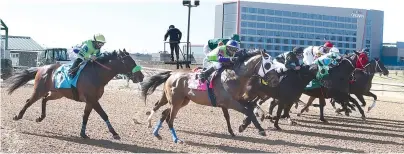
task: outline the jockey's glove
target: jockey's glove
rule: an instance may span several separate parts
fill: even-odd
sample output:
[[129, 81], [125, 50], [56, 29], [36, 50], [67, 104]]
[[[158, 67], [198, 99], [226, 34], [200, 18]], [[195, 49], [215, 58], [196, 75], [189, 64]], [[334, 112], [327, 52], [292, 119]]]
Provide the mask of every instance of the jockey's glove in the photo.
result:
[[239, 58], [237, 57], [233, 57], [229, 59], [231, 60], [230, 61], [234, 62], [235, 61]]

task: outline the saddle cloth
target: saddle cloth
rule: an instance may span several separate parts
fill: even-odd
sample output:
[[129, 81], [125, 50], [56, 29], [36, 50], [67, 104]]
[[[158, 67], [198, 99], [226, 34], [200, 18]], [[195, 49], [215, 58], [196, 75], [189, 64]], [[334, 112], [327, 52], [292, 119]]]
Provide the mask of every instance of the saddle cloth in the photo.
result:
[[69, 77], [69, 70], [72, 65], [72, 63], [64, 64], [57, 69], [53, 75], [53, 79], [54, 83], [56, 89], [68, 89], [73, 87], [71, 86], [77, 87], [77, 82], [81, 72], [85, 66], [86, 66], [87, 62], [85, 62], [81, 65], [80, 65], [79, 69], [74, 77], [72, 78]]
[[212, 73], [205, 82], [201, 82], [199, 75], [201, 74], [202, 70], [203, 69], [195, 69], [193, 73], [189, 73], [188, 76], [189, 77], [188, 84], [188, 88], [202, 91], [206, 91], [208, 89], [207, 84], [206, 82], [210, 81], [209, 88], [213, 88], [213, 82], [211, 80], [216, 74], [216, 72]]

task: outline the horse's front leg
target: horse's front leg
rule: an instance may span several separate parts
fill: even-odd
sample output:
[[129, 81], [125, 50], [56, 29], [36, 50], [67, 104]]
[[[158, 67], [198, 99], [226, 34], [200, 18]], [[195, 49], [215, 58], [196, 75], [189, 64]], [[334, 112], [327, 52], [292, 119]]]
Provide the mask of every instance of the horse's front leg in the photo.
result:
[[229, 113], [227, 108], [221, 107], [226, 121], [228, 129], [228, 131], [233, 138], [235, 135], [233, 132], [232, 127], [231, 129], [230, 118]]

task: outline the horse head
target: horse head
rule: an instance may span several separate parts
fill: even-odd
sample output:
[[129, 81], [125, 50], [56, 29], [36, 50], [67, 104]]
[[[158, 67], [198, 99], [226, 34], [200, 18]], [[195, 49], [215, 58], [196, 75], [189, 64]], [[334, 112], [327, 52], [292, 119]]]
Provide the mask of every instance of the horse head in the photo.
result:
[[382, 75], [388, 76], [389, 72], [387, 68], [385, 66], [383, 62], [378, 58], [375, 58], [369, 62], [365, 67], [366, 71], [370, 73], [371, 74], [377, 73], [379, 72], [384, 74]]
[[235, 66], [234, 70], [239, 76], [243, 76], [249, 78], [253, 76], [254, 75], [258, 75], [265, 80], [265, 81], [270, 83], [269, 87], [270, 86], [276, 87], [279, 83], [279, 76], [277, 72], [276, 71], [276, 66], [273, 64], [271, 56], [261, 50], [257, 50], [253, 52], [248, 52], [241, 55], [239, 57], [234, 66]]
[[144, 76], [142, 72], [141, 71], [141, 67], [138, 65], [136, 63], [125, 49], [124, 48], [122, 52], [119, 48], [118, 52], [114, 50], [113, 52], [109, 53], [104, 53], [104, 55], [100, 60], [101, 63], [107, 63], [111, 67], [111, 71], [113, 71], [117, 73], [118, 74], [124, 74], [129, 77], [132, 81], [134, 83], [142, 82], [144, 78]]

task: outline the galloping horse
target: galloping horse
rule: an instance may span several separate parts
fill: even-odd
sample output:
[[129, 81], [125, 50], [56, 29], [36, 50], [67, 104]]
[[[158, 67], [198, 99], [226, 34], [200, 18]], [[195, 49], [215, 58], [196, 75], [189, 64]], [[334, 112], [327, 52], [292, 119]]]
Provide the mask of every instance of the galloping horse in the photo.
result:
[[34, 91], [29, 99], [26, 100], [26, 104], [21, 110], [18, 115], [14, 117], [14, 120], [18, 120], [22, 118], [28, 107], [29, 107], [38, 100], [42, 98], [42, 113], [40, 117], [35, 120], [40, 123], [46, 116], [46, 103], [50, 100], [56, 100], [65, 97], [80, 102], [85, 102], [86, 104], [84, 111], [80, 136], [84, 138], [88, 138], [85, 132], [89, 115], [93, 109], [97, 112], [106, 123], [110, 132], [112, 133], [114, 139], [120, 139], [120, 136], [115, 131], [110, 123], [107, 115], [99, 103], [99, 100], [102, 96], [104, 92], [104, 87], [112, 78], [118, 74], [125, 74], [129, 76], [134, 83], [142, 82], [144, 77], [144, 76], [140, 70], [140, 66], [137, 66], [135, 61], [131, 57], [125, 49], [123, 51], [108, 53], [103, 53], [103, 56], [94, 62], [87, 62], [82, 71], [77, 78], [77, 89], [73, 86], [70, 88], [59, 89], [54, 86], [57, 79], [55, 76], [56, 72], [61, 65], [57, 63], [40, 67], [28, 69], [19, 74], [15, 75], [6, 82], [13, 84], [8, 88], [9, 95], [32, 79], [36, 79], [33, 87]]
[[[250, 118], [258, 129], [260, 135], [265, 135], [265, 132], [258, 122], [252, 111], [247, 109], [240, 103], [238, 101], [242, 95], [244, 93], [247, 81], [250, 77], [257, 74], [264, 78], [268, 79], [271, 84], [275, 86], [279, 83], [279, 77], [273, 66], [271, 57], [260, 51], [257, 52], [247, 53], [239, 58], [232, 67], [234, 71], [226, 71], [217, 75], [212, 81], [214, 84], [214, 91], [212, 92], [216, 98], [212, 98], [208, 91], [195, 90], [195, 89], [189, 87], [189, 82], [195, 80], [192, 74], [183, 72], [174, 72], [168, 71], [153, 76], [142, 84], [142, 95], [146, 101], [147, 95], [153, 93], [156, 87], [164, 83], [163, 94], [160, 100], [155, 105], [154, 109], [169, 103], [172, 107], [163, 111], [161, 119], [158, 121], [153, 133], [157, 137], [161, 139], [158, 133], [163, 121], [166, 120], [175, 143], [182, 142], [176, 135], [173, 125], [174, 120], [179, 110], [188, 104], [190, 100], [200, 105], [213, 106], [217, 106], [222, 108], [224, 112], [228, 109], [233, 109], [246, 115]], [[227, 120], [230, 117], [226, 117]]]
[[[253, 106], [255, 101], [251, 101], [257, 97], [261, 99], [267, 99], [271, 98], [277, 99], [280, 103], [278, 109], [278, 116], [274, 117], [275, 121], [274, 127], [279, 130], [281, 129], [278, 125], [278, 121], [280, 117], [280, 113], [284, 110], [284, 114], [289, 113], [289, 111], [294, 102], [299, 99], [302, 93], [304, 88], [310, 81], [314, 79], [318, 71], [317, 64], [307, 65], [302, 66], [300, 70], [294, 71], [296, 70], [288, 70], [278, 86], [274, 88], [268, 86], [263, 84], [256, 78], [252, 78], [248, 86], [249, 91], [246, 92], [244, 99], [249, 102], [248, 104]], [[240, 127], [240, 130], [244, 130], [252, 121], [245, 119]]]
[[[384, 74], [382, 75], [388, 76], [389, 72], [387, 68], [385, 67], [383, 62], [378, 58], [374, 58], [374, 59], [369, 62], [369, 63], [364, 66], [365, 70], [355, 70], [354, 75], [355, 82], [354, 80], [350, 85], [350, 87], [349, 92], [357, 97], [362, 104], [363, 107], [367, 105], [362, 95], [374, 97], [373, 98], [373, 103], [372, 105], [368, 107], [368, 112], [369, 111], [375, 106], [377, 98], [377, 96], [371, 92], [370, 91], [370, 90], [372, 86], [372, 80], [374, 76], [374, 74], [380, 72]], [[336, 101], [332, 100], [330, 102], [335, 109], [335, 102]], [[310, 103], [312, 102], [307, 102]]]

